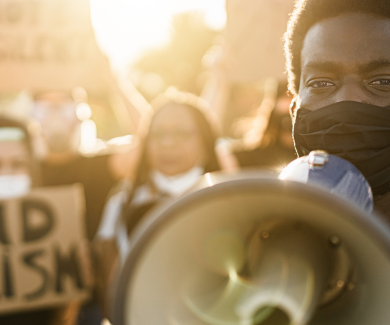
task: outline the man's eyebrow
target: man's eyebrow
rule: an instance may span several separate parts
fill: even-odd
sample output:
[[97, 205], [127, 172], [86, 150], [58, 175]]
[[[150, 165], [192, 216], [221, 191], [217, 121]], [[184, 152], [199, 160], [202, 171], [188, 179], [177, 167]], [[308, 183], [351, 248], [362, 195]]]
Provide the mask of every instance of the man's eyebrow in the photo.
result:
[[367, 73], [383, 68], [390, 67], [390, 60], [384, 59], [377, 59], [379, 60], [374, 60], [367, 63], [360, 64], [358, 68], [359, 72], [365, 74], [363, 73]]
[[341, 70], [342, 68], [342, 66], [333, 62], [329, 61], [309, 61], [305, 66], [306, 69], [313, 69], [323, 71], [332, 72], [336, 72]]
[[[343, 70], [343, 66], [334, 62], [330, 61], [309, 61], [305, 66], [306, 69], [312, 69], [321, 71], [332, 72], [339, 72]], [[363, 74], [383, 68], [387, 68], [390, 67], [390, 60], [386, 59], [379, 59], [358, 65], [358, 69], [359, 73]]]

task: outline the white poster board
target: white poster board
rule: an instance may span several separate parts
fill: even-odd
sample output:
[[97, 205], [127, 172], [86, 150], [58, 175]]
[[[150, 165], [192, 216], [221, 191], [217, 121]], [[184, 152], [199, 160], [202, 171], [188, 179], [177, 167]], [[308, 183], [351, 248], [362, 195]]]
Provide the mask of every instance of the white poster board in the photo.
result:
[[42, 307], [49, 307], [64, 304], [73, 300], [84, 300], [89, 296], [88, 277], [86, 271], [84, 208], [84, 197], [82, 187], [77, 185], [38, 189], [33, 191], [27, 196], [19, 199], [4, 201], [0, 201], [0, 314]]

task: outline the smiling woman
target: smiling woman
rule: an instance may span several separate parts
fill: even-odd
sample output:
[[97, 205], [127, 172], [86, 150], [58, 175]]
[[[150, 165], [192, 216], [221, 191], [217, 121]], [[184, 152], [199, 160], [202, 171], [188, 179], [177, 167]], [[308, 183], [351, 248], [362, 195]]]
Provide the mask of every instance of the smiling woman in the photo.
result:
[[205, 13], [205, 21], [211, 28], [218, 29], [223, 28], [226, 23], [225, 0], [215, 0], [211, 1], [203, 0], [115, 0], [111, 1], [99, 0], [91, 0], [91, 16], [96, 35], [97, 40], [101, 48], [109, 57], [114, 68], [126, 68], [129, 62], [134, 62], [145, 50], [158, 47], [168, 43], [170, 36], [171, 28], [170, 24], [173, 16], [176, 14], [189, 11], [196, 11]]

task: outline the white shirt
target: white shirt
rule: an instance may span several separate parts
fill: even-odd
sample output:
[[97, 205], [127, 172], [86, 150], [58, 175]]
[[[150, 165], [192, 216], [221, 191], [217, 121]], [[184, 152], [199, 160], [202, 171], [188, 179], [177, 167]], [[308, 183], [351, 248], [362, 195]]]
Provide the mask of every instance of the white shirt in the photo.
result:
[[[122, 212], [123, 206], [125, 204], [129, 194], [129, 186], [126, 187], [122, 186], [122, 190], [110, 197], [107, 201], [103, 211], [102, 218], [98, 231], [96, 235], [98, 239], [109, 240], [115, 237], [119, 251], [121, 264], [123, 264], [128, 253], [132, 246], [127, 234], [127, 230], [120, 220]], [[168, 194], [171, 198], [179, 196], [187, 191], [196, 184], [199, 179], [203, 174], [203, 168], [199, 167], [195, 167], [187, 172], [179, 175], [172, 176], [168, 176], [156, 171], [151, 171], [151, 179], [153, 183], [160, 192]], [[141, 205], [156, 198], [149, 185], [145, 184], [139, 187], [136, 192], [132, 201], [133, 205]]]

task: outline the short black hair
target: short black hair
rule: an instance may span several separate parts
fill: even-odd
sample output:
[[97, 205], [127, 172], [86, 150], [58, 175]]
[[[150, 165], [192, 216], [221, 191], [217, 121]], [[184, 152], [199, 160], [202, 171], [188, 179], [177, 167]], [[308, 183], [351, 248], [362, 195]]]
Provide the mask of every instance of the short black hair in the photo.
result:
[[311, 27], [322, 20], [339, 16], [343, 14], [359, 12], [382, 17], [390, 19], [390, 0], [301, 0], [297, 0], [293, 13], [291, 15], [285, 35], [285, 44], [286, 66], [288, 76], [290, 92], [295, 95], [298, 93], [301, 73], [301, 52], [305, 36]]

